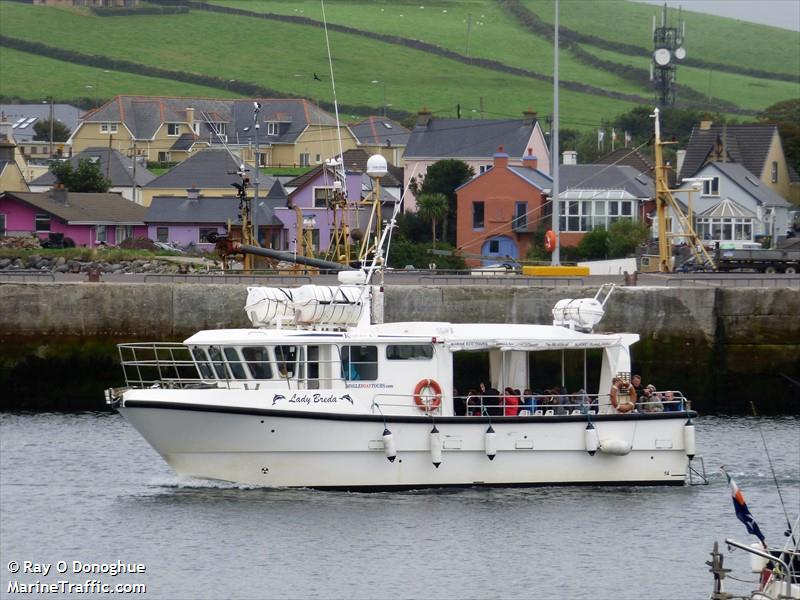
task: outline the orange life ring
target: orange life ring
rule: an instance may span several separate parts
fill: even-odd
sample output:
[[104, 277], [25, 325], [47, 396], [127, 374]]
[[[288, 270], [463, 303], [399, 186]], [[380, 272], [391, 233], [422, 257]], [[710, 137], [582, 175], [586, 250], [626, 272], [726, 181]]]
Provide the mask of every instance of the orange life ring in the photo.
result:
[[545, 233], [544, 244], [545, 250], [552, 253], [555, 249], [557, 240], [556, 239], [556, 235], [553, 230], [549, 230]]
[[[413, 396], [414, 402], [418, 408], [425, 412], [432, 412], [440, 407], [442, 399], [442, 392], [441, 387], [435, 380], [429, 379], [422, 379], [415, 387]], [[421, 395], [422, 389], [429, 388], [434, 392], [434, 396], [430, 399]]]

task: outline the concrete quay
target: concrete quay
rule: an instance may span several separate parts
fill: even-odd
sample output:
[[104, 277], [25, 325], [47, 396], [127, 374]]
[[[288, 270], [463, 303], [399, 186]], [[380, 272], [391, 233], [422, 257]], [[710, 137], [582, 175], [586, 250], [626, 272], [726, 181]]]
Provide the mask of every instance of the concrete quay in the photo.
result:
[[[128, 341], [180, 341], [200, 329], [250, 326], [243, 309], [247, 291], [245, 284], [0, 283], [0, 391], [0, 409], [100, 407], [103, 387], [122, 384], [115, 344]], [[787, 288], [623, 287], [614, 291], [598, 330], [637, 332], [642, 340], [634, 346], [634, 369], [663, 386], [674, 380], [699, 410], [742, 413], [749, 410], [748, 400], [754, 399], [760, 411], [800, 413], [800, 391], [789, 379], [800, 380], [800, 290]], [[385, 321], [438, 321], [504, 323], [550, 323], [552, 307], [559, 298], [592, 296], [597, 288], [549, 288], [488, 284], [484, 286], [412, 285], [386, 287], [384, 313]]]

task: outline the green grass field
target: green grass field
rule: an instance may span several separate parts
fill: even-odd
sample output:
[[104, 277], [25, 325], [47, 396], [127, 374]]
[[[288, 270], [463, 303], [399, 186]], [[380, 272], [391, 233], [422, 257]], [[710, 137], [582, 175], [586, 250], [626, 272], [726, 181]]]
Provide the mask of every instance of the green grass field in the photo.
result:
[[[102, 55], [175, 71], [193, 73], [260, 85], [280, 92], [330, 102], [332, 97], [324, 32], [318, 27], [194, 10], [184, 15], [117, 17], [98, 17], [82, 9], [62, 9], [0, 1], [0, 33], [88, 54]], [[482, 105], [485, 118], [516, 118], [530, 105], [546, 116], [552, 109], [552, 91], [550, 83], [466, 64], [426, 52], [347, 33], [330, 32], [338, 101], [343, 105], [365, 106], [359, 114], [341, 114], [344, 121], [379, 112], [384, 102], [393, 110], [413, 113], [426, 106], [440, 116], [454, 116], [459, 103], [466, 118], [479, 116]], [[432, 2], [340, 0], [326, 3], [327, 21], [373, 32], [421, 40], [458, 53], [552, 75], [553, 59], [550, 42], [521, 28], [494, 0], [439, 0]], [[121, 72], [111, 72], [0, 48], [0, 93], [34, 99], [51, 95], [61, 99], [93, 97], [98, 86], [100, 99], [125, 94], [231, 97], [230, 91]], [[687, 50], [692, 57], [784, 73], [800, 73], [800, 53], [785, 50], [798, 47], [799, 35], [793, 32], [686, 12]], [[649, 47], [652, 15], [661, 8], [616, 0], [593, 3], [588, 11], [586, 0], [562, 0], [561, 21], [566, 27], [604, 38]], [[712, 71], [710, 95], [756, 111], [784, 99], [800, 96], [800, 85]], [[563, 127], [590, 128], [632, 108], [635, 104], [594, 93], [581, 93], [562, 88], [560, 94]], [[561, 51], [560, 79], [649, 99], [654, 95], [650, 90], [609, 72], [587, 66]], [[212, 0], [216, 3], [243, 9], [323, 19], [319, 0]], [[709, 71], [685, 66], [678, 69], [678, 81], [705, 95], [709, 90]], [[584, 49], [603, 59], [648, 70], [649, 53], [639, 58], [587, 45]], [[552, 19], [552, 2], [528, 0], [525, 4], [545, 20]], [[313, 72], [322, 76], [322, 82], [313, 80]]]
[[0, 88], [2, 95], [33, 99], [52, 95], [57, 101], [84, 97], [94, 101], [96, 85], [98, 90], [97, 97], [101, 100], [117, 94], [132, 94], [153, 95], [162, 94], [169, 88], [171, 95], [198, 97], [234, 97], [222, 90], [156, 78], [72, 64], [6, 48], [0, 48], [0, 62], [2, 74]]

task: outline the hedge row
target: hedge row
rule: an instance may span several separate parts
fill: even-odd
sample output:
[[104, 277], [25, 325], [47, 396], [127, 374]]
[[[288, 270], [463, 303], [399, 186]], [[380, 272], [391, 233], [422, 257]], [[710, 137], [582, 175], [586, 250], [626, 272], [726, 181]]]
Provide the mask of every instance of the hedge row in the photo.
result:
[[[611, 41], [593, 35], [585, 34], [560, 25], [559, 30], [560, 38], [569, 42], [585, 44], [627, 55], [640, 57], [651, 53], [652, 49], [624, 43]], [[727, 64], [711, 62], [695, 58], [687, 58], [682, 62], [688, 66], [766, 79], [791, 82], [800, 82], [800, 76], [786, 73], [779, 73]], [[537, 34], [547, 39], [554, 40], [553, 25], [542, 21], [538, 16], [518, 0], [498, 0], [499, 5], [510, 14], [527, 25], [535, 25]]]
[[186, 6], [144, 6], [142, 7], [91, 7], [90, 10], [97, 16], [105, 17], [120, 16], [162, 15], [183, 14], [188, 13], [190, 9]]

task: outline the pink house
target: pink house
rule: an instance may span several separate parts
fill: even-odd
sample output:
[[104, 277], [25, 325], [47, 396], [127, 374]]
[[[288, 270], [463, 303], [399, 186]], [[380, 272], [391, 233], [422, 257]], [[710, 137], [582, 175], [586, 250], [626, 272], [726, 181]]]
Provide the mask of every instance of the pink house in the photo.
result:
[[144, 221], [146, 208], [123, 198], [119, 194], [107, 193], [74, 193], [59, 188], [44, 193], [0, 192], [0, 236], [17, 236], [33, 234], [44, 240], [54, 234], [72, 239], [77, 246], [93, 246], [99, 242], [115, 245], [130, 237], [147, 237], [147, 228]]

